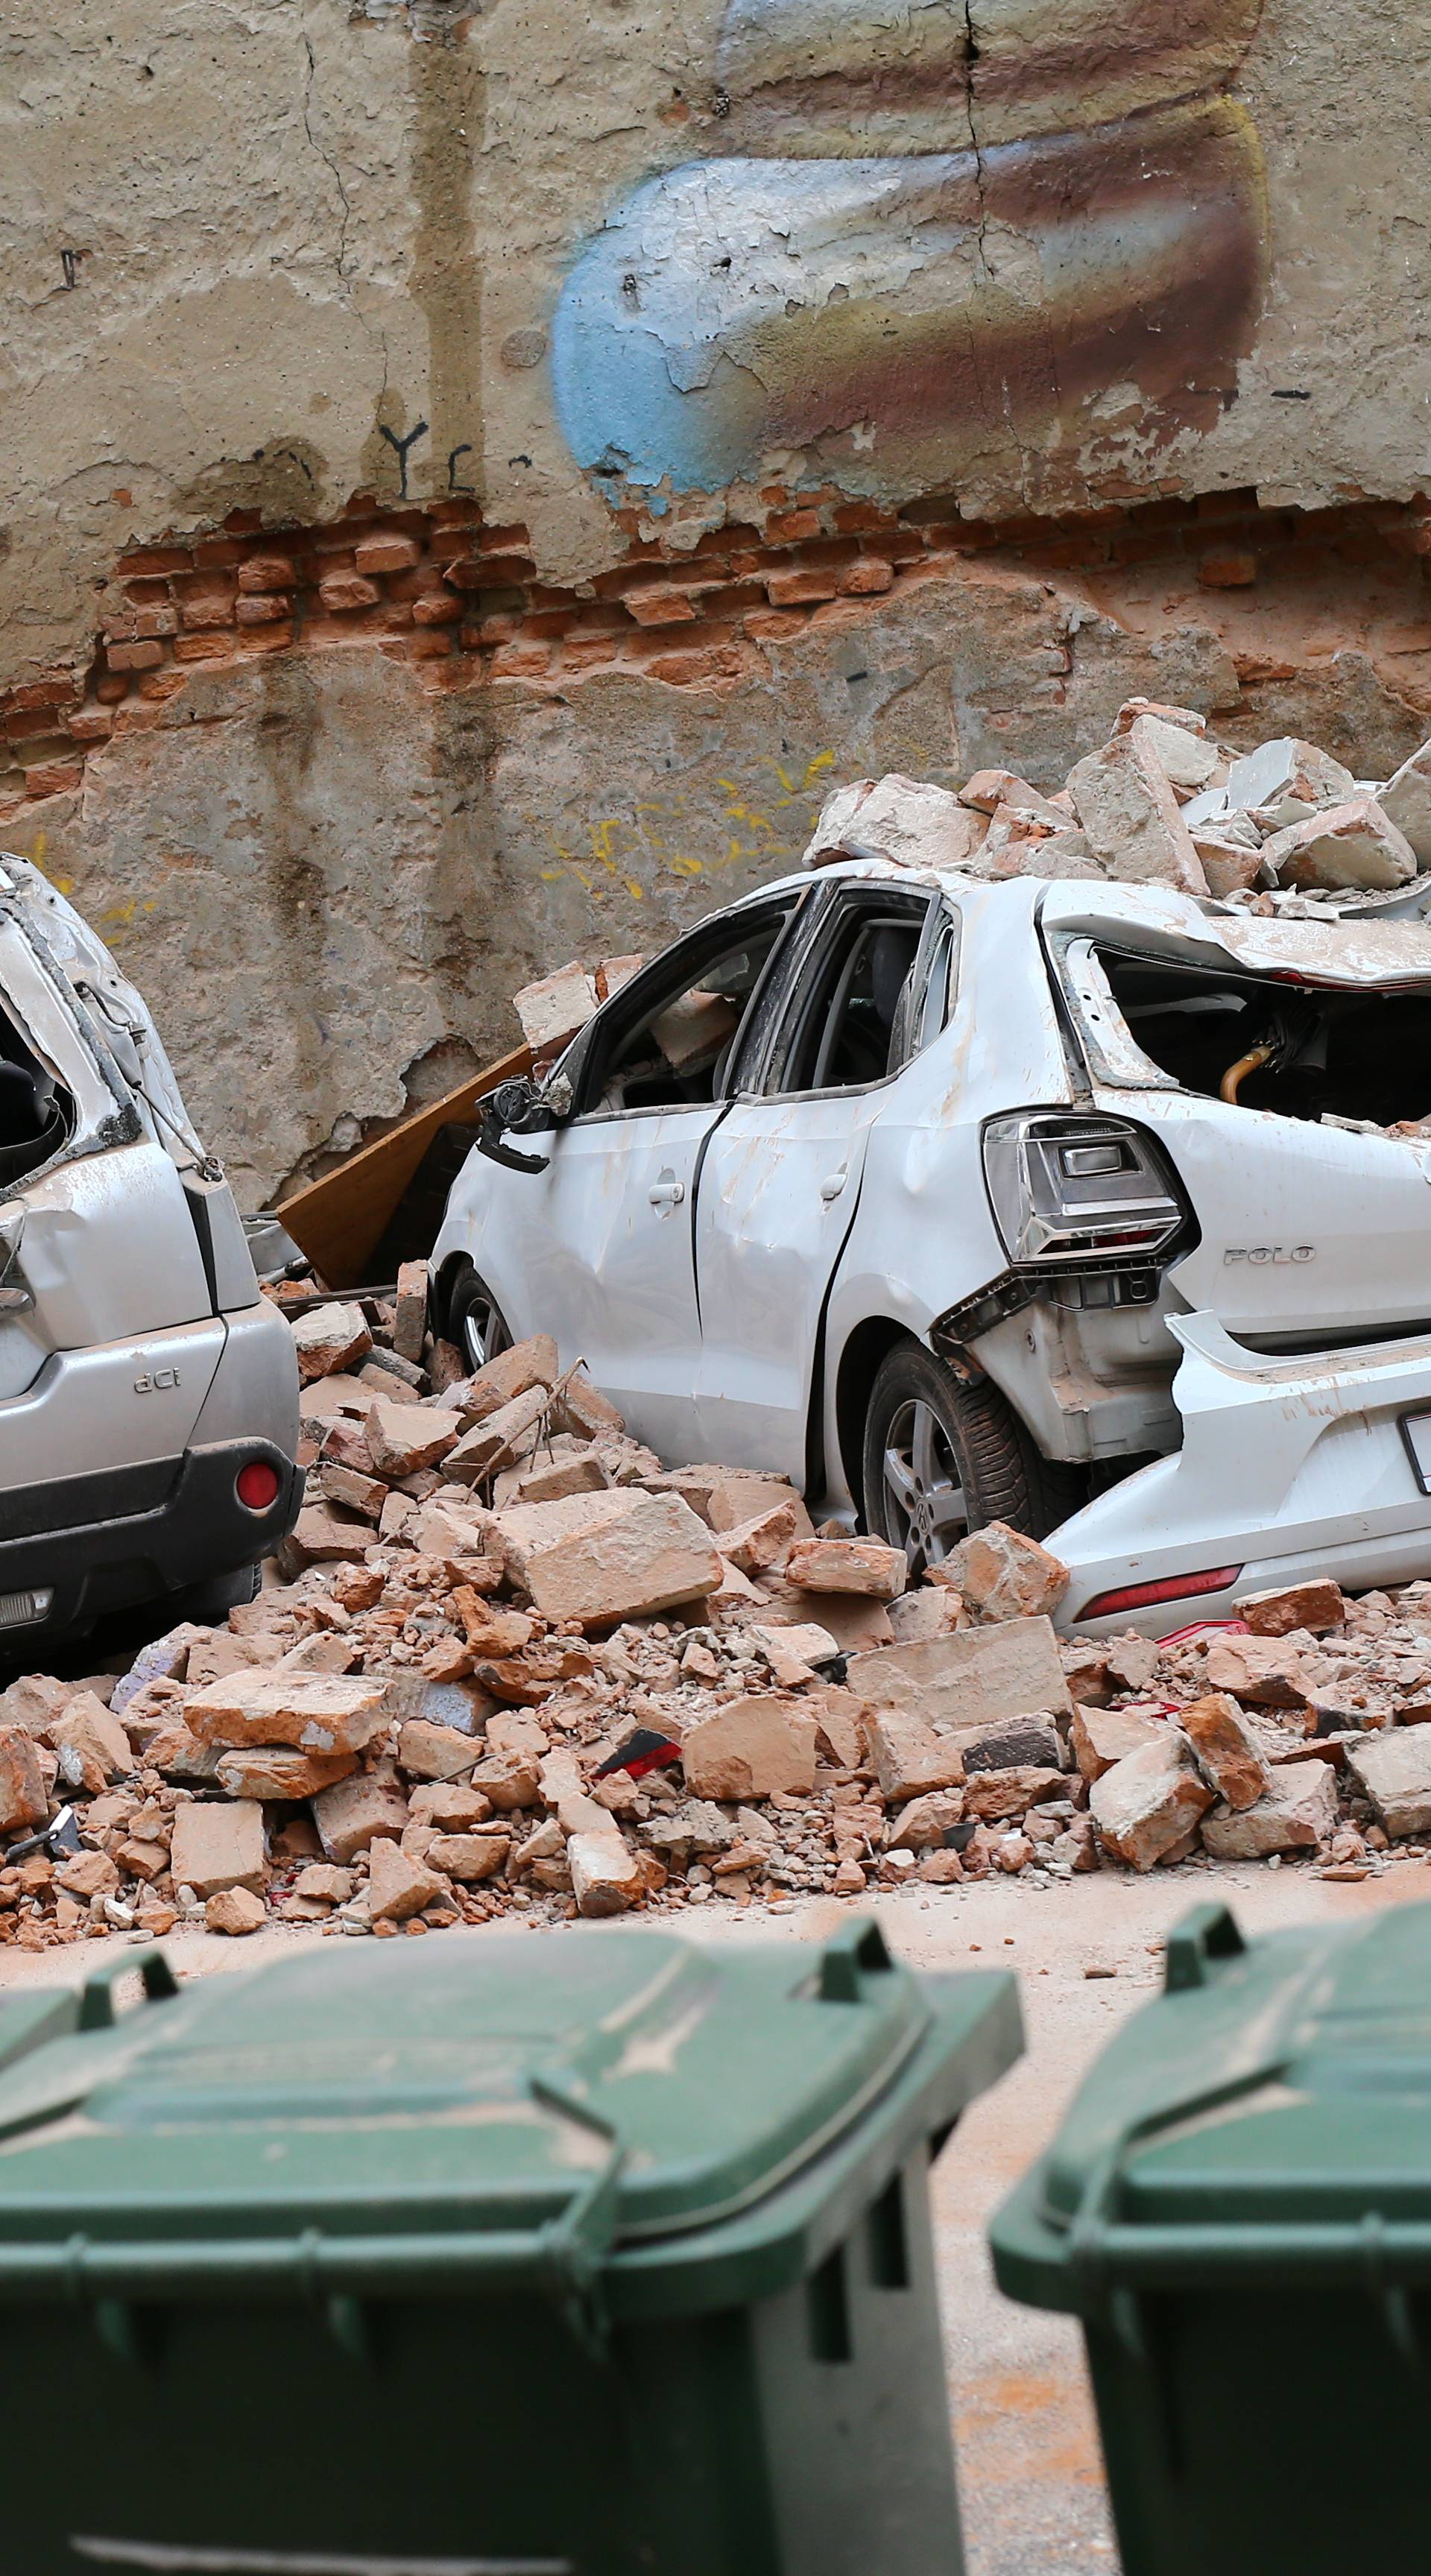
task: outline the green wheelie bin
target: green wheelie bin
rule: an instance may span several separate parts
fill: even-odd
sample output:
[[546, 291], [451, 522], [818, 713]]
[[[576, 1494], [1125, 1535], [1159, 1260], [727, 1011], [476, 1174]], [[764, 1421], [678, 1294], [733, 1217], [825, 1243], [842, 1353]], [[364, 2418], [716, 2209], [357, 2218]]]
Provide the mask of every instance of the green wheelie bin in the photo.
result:
[[[627, 1927], [320, 1947], [178, 1987], [161, 1952], [109, 1963], [78, 1995], [31, 1994], [0, 2005], [0, 2420], [8, 2453], [3, 2563], [21, 2576], [122, 2568], [198, 2576], [959, 2576], [963, 2566], [931, 2256], [926, 2170], [960, 2113], [1020, 2052], [1017, 1993], [1006, 1974], [919, 1977], [893, 1962], [874, 1923], [854, 1920], [825, 1945], [696, 1943]], [[121, 2009], [120, 1981], [138, 1965], [144, 1996]]]
[[1136, 2014], [1090, 2072], [1051, 2148], [996, 2214], [990, 2233], [997, 2281], [1012, 2298], [1082, 2317], [1124, 2576], [1341, 2576], [1372, 2554], [1378, 2567], [1410, 2572], [1431, 2566], [1425, 2442], [1431, 2410], [1431, 1904], [1406, 1905], [1344, 1924], [1244, 1940], [1226, 1906], [1199, 1905], [1168, 1938], [1164, 1993]]

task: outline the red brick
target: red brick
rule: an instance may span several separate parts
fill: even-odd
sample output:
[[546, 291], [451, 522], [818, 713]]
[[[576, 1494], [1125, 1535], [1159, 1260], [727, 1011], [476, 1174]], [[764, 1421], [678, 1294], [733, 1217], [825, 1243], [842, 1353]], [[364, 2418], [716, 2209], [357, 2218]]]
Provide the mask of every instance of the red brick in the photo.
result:
[[738, 619], [748, 610], [765, 606], [764, 587], [757, 581], [739, 581], [731, 580], [701, 590], [697, 596], [700, 616], [721, 619]]
[[228, 658], [233, 649], [234, 639], [232, 630], [180, 635], [174, 639], [172, 650], [175, 661], [187, 663]]
[[177, 631], [180, 614], [171, 600], [163, 603], [139, 608], [133, 612], [133, 632], [140, 637], [169, 636]]
[[244, 560], [244, 549], [240, 541], [230, 538], [200, 540], [192, 549], [194, 565], [200, 569], [220, 568], [229, 569]]
[[767, 543], [787, 543], [820, 537], [822, 530], [818, 511], [808, 508], [797, 508], [773, 513], [767, 519], [765, 533]]
[[56, 720], [56, 708], [52, 705], [29, 713], [9, 712], [4, 719], [3, 732], [8, 741], [16, 742], [49, 735], [54, 731]]
[[56, 677], [51, 679], [17, 686], [9, 695], [7, 703], [10, 710], [18, 712], [56, 707], [70, 703], [75, 695], [74, 683], [69, 677]]
[[384, 650], [401, 653], [405, 658], [412, 660], [434, 660], [446, 657], [451, 651], [451, 638], [444, 630], [416, 631], [409, 636], [385, 646]]
[[118, 703], [128, 695], [129, 681], [126, 674], [104, 672], [95, 681], [95, 695], [101, 703], [112, 706]]
[[530, 558], [517, 555], [469, 555], [458, 558], [447, 567], [447, 579], [461, 589], [493, 589], [503, 587], [520, 587], [528, 581], [535, 568]]
[[521, 678], [543, 676], [550, 666], [550, 653], [545, 645], [521, 641], [514, 641], [499, 646], [493, 656], [492, 669], [495, 674], [505, 677]]
[[352, 526], [318, 529], [308, 532], [307, 542], [311, 553], [340, 556], [350, 565], [357, 536]]
[[235, 615], [235, 600], [230, 594], [211, 594], [186, 598], [181, 607], [182, 626], [187, 631], [208, 631], [233, 625]]
[[143, 700], [161, 703], [180, 692], [187, 684], [187, 672], [171, 666], [144, 676], [139, 683], [139, 695]]
[[129, 701], [116, 710], [114, 728], [116, 735], [152, 729], [158, 724], [162, 710], [157, 706], [137, 700]]
[[258, 595], [241, 597], [237, 603], [235, 613], [239, 626], [251, 626], [279, 622], [291, 616], [292, 601], [287, 595], [266, 592]]
[[462, 600], [448, 593], [426, 593], [412, 601], [411, 614], [413, 622], [420, 627], [432, 627], [447, 626], [460, 621], [464, 613]]
[[261, 509], [236, 507], [226, 514], [223, 525], [232, 535], [257, 534], [262, 526], [262, 513]]
[[553, 609], [531, 612], [524, 617], [518, 630], [519, 639], [542, 641], [563, 637], [572, 621], [572, 609]]
[[837, 587], [836, 575], [813, 569], [793, 569], [769, 574], [764, 585], [772, 607], [783, 607], [827, 601], [835, 596]]
[[1209, 553], [1198, 562], [1197, 576], [1200, 586], [1219, 589], [1246, 587], [1255, 584], [1258, 576], [1258, 564], [1254, 554], [1237, 551]]
[[1257, 495], [1254, 488], [1244, 487], [1222, 492], [1207, 493], [1196, 496], [1194, 507], [1198, 520], [1220, 520], [1232, 516], [1244, 516], [1257, 508]]
[[117, 569], [121, 577], [126, 579], [133, 575], [169, 575], [186, 573], [192, 570], [192, 556], [188, 549], [155, 546], [130, 550], [120, 557]]
[[127, 671], [149, 669], [161, 664], [165, 658], [163, 645], [157, 640], [148, 639], [139, 641], [110, 644], [105, 651], [110, 668], [117, 671]]
[[103, 741], [109, 737], [113, 728], [113, 719], [108, 709], [100, 706], [87, 706], [75, 711], [67, 720], [67, 729], [75, 740], [84, 743]]
[[248, 657], [263, 653], [285, 649], [293, 643], [294, 631], [291, 623], [261, 625], [241, 630], [230, 639], [230, 648], [235, 657]]
[[805, 616], [795, 611], [766, 609], [749, 613], [744, 622], [746, 634], [761, 641], [785, 639], [803, 631], [808, 621]]
[[241, 563], [238, 574], [238, 587], [242, 593], [259, 594], [292, 591], [296, 577], [294, 564], [290, 556], [256, 554]]
[[834, 512], [835, 527], [842, 534], [872, 533], [884, 529], [889, 523], [888, 514], [871, 502], [847, 502], [839, 505]]
[[435, 525], [443, 527], [463, 527], [480, 525], [480, 508], [475, 500], [457, 496], [428, 504], [428, 516]]
[[846, 568], [837, 575], [837, 587], [840, 594], [846, 596], [866, 596], [883, 594], [894, 586], [893, 568], [881, 559], [869, 557]]
[[354, 561], [359, 574], [368, 576], [405, 571], [421, 561], [423, 549], [412, 537], [398, 534], [377, 532], [362, 539], [355, 548]]
[[373, 606], [383, 595], [375, 583], [355, 573], [327, 573], [319, 584], [319, 595], [325, 607], [332, 613], [349, 612]]
[[621, 650], [616, 640], [608, 633], [586, 636], [569, 636], [560, 647], [559, 659], [562, 670], [579, 671], [600, 666], [609, 667], [621, 659]]
[[414, 612], [413, 603], [407, 600], [385, 603], [381, 616], [377, 621], [384, 632], [410, 632], [414, 623]]
[[482, 551], [501, 553], [525, 549], [530, 546], [530, 534], [526, 523], [513, 523], [483, 528], [480, 542]]
[[124, 596], [135, 606], [159, 602], [168, 603], [170, 598], [169, 582], [166, 578], [150, 576], [123, 581]]
[[662, 586], [636, 590], [628, 594], [625, 604], [630, 616], [643, 626], [669, 625], [694, 621], [696, 613], [689, 597], [683, 592]]
[[83, 773], [82, 761], [57, 761], [33, 766], [25, 773], [25, 793], [32, 798], [72, 791], [81, 785]]

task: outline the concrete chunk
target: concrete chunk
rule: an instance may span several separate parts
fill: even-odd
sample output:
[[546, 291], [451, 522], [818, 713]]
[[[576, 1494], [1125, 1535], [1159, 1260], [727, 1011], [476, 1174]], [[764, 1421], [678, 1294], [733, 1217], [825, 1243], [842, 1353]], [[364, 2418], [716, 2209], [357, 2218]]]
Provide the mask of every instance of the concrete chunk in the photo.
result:
[[37, 1741], [25, 1726], [14, 1723], [0, 1726], [0, 1833], [23, 1833], [44, 1822], [48, 1814], [48, 1797]]
[[1122, 1711], [1079, 1705], [1075, 1709], [1070, 1732], [1070, 1745], [1077, 1768], [1085, 1781], [1094, 1782], [1131, 1753], [1163, 1740], [1166, 1729], [1154, 1721]]
[[[1431, 1728], [1418, 1725], [1383, 1732], [1348, 1747], [1347, 1765], [1368, 1797], [1383, 1828], [1394, 1840], [1431, 1829]], [[1319, 1763], [1315, 1767], [1329, 1770], [1330, 1766]]]
[[1213, 1857], [1225, 1860], [1253, 1859], [1284, 1850], [1314, 1847], [1330, 1839], [1336, 1828], [1335, 1776], [1331, 1765], [1316, 1759], [1279, 1765], [1271, 1775], [1272, 1787], [1258, 1802], [1238, 1812], [1224, 1802], [1203, 1820], [1203, 1844]]
[[1071, 1714], [1072, 1706], [1052, 1626], [1046, 1617], [1015, 1619], [993, 1627], [971, 1629], [856, 1656], [847, 1668], [847, 1685], [868, 1708], [896, 1708], [920, 1716], [926, 1723], [961, 1728], [1032, 1713]]
[[71, 1696], [61, 1716], [45, 1729], [46, 1740], [59, 1758], [60, 1777], [67, 1787], [97, 1791], [134, 1772], [138, 1763], [124, 1727], [92, 1692], [84, 1691]]
[[549, 1404], [548, 1390], [537, 1385], [483, 1418], [442, 1456], [441, 1472], [446, 1481], [470, 1487], [484, 1482], [504, 1466], [529, 1455], [536, 1445], [539, 1429]]
[[1273, 871], [1281, 884], [1295, 887], [1318, 886], [1336, 889], [1386, 889], [1410, 881], [1417, 873], [1416, 856], [1409, 843], [1373, 797], [1362, 796], [1295, 823], [1263, 843], [1262, 863]]
[[951, 1571], [964, 1602], [984, 1620], [997, 1622], [1052, 1613], [1069, 1585], [1068, 1568], [1037, 1542], [997, 1520], [960, 1543], [951, 1560]]
[[364, 1428], [375, 1475], [393, 1482], [437, 1464], [455, 1448], [462, 1432], [459, 1414], [380, 1395], [369, 1410]]
[[350, 1369], [361, 1360], [372, 1347], [372, 1336], [359, 1305], [336, 1302], [314, 1308], [292, 1320], [291, 1325], [298, 1361], [300, 1380], [305, 1383]]
[[[615, 1515], [579, 1522], [547, 1544], [529, 1543], [524, 1553], [523, 1577], [535, 1606], [552, 1620], [576, 1619], [587, 1625], [598, 1626], [676, 1606], [717, 1591], [722, 1579], [721, 1561], [708, 1530], [677, 1494], [642, 1494], [630, 1491], [580, 1496], [559, 1503], [527, 1507], [533, 1514], [566, 1512], [577, 1505], [589, 1515], [598, 1504], [625, 1503]], [[507, 1544], [507, 1523], [517, 1515], [502, 1515], [502, 1539]]]
[[258, 1802], [194, 1802], [181, 1806], [175, 1814], [170, 1863], [176, 1886], [189, 1886], [203, 1899], [229, 1888], [244, 1887], [258, 1894], [265, 1881], [265, 1857], [262, 1810]]
[[1024, 1814], [1031, 1805], [1066, 1796], [1068, 1782], [1059, 1768], [1036, 1765], [1017, 1765], [969, 1774], [963, 1792], [966, 1814], [991, 1822]]
[[566, 1843], [565, 1856], [579, 1913], [587, 1919], [598, 1919], [628, 1910], [645, 1893], [646, 1877], [639, 1860], [627, 1847], [617, 1833], [580, 1833], [573, 1834]]
[[205, 1910], [205, 1922], [207, 1930], [231, 1937], [244, 1937], [261, 1929], [267, 1918], [265, 1904], [260, 1896], [244, 1887], [235, 1886], [220, 1890], [208, 1898]]
[[1357, 786], [1349, 770], [1317, 746], [1295, 737], [1280, 737], [1263, 744], [1230, 764], [1226, 786], [1229, 810], [1256, 811], [1266, 830], [1273, 833], [1324, 809], [1338, 805], [1354, 795]]
[[535, 1056], [548, 1055], [567, 1044], [598, 1008], [595, 982], [581, 965], [572, 961], [557, 971], [520, 989], [512, 999], [525, 1041]]
[[1101, 1776], [1090, 1790], [1090, 1810], [1102, 1847], [1141, 1872], [1174, 1854], [1214, 1802], [1214, 1793], [1206, 1787], [1182, 1738], [1170, 1733], [1166, 1740], [1129, 1754]]
[[967, 1777], [981, 1771], [1031, 1765], [1058, 1770], [1064, 1766], [1063, 1742], [1053, 1717], [1037, 1713], [1021, 1718], [992, 1720], [960, 1733], [959, 1741]]
[[816, 1749], [816, 1722], [800, 1703], [773, 1695], [754, 1694], [728, 1703], [687, 1730], [682, 1740], [682, 1760], [687, 1787], [697, 1799], [736, 1800], [766, 1797], [780, 1792], [805, 1793], [813, 1787]]
[[358, 1767], [356, 1753], [322, 1755], [281, 1746], [226, 1752], [218, 1760], [216, 1777], [229, 1796], [249, 1800], [303, 1800], [351, 1774]]
[[318, 1754], [358, 1753], [386, 1731], [391, 1713], [383, 1681], [280, 1666], [242, 1670], [209, 1683], [190, 1696], [184, 1713], [188, 1726], [202, 1741], [236, 1749], [262, 1745], [286, 1745]]
[[1194, 895], [1207, 893], [1206, 881], [1171, 783], [1135, 726], [1077, 764], [1069, 774], [1068, 787], [1078, 821], [1097, 858], [1109, 876], [1119, 880], [1165, 884]]
[[537, 1388], [551, 1390], [559, 1373], [557, 1345], [548, 1334], [537, 1334], [515, 1344], [486, 1363], [478, 1372], [448, 1388], [440, 1399], [441, 1409], [458, 1411], [468, 1429], [517, 1398]]
[[445, 1782], [472, 1770], [483, 1749], [471, 1736], [442, 1724], [416, 1719], [402, 1725], [399, 1732], [397, 1758], [401, 1770], [423, 1780]]
[[1255, 1635], [1278, 1638], [1297, 1630], [1319, 1635], [1344, 1624], [1348, 1605], [1339, 1585], [1328, 1577], [1243, 1597], [1237, 1604], [1238, 1613]]
[[915, 1797], [904, 1805], [888, 1842], [887, 1848], [920, 1851], [944, 1847], [944, 1836], [964, 1818], [963, 1792], [956, 1786]]
[[1379, 801], [1386, 816], [1400, 830], [1411, 847], [1421, 870], [1431, 868], [1431, 741], [1421, 745], [1400, 767], [1380, 793]]
[[448, 1892], [444, 1881], [422, 1861], [387, 1838], [377, 1838], [369, 1845], [368, 1911], [373, 1921], [405, 1921]]
[[425, 1857], [429, 1865], [449, 1878], [464, 1884], [479, 1883], [496, 1875], [504, 1866], [511, 1848], [511, 1836], [505, 1832], [482, 1833], [439, 1833], [428, 1845]]
[[1236, 1702], [1226, 1693], [1212, 1693], [1180, 1709], [1177, 1722], [1208, 1785], [1234, 1813], [1253, 1808], [1272, 1786], [1272, 1774]]
[[393, 1784], [361, 1772], [319, 1793], [312, 1801], [312, 1814], [329, 1861], [349, 1862], [378, 1835], [399, 1837], [408, 1820], [407, 1803], [400, 1790]]
[[963, 1783], [964, 1759], [956, 1736], [939, 1733], [912, 1712], [885, 1709], [872, 1712], [866, 1719], [865, 1734], [882, 1793], [890, 1801], [899, 1804], [933, 1790], [943, 1790]]
[[807, 1591], [866, 1596], [888, 1603], [904, 1593], [908, 1567], [903, 1551], [869, 1538], [815, 1539], [802, 1540], [791, 1551], [786, 1571], [788, 1581]]

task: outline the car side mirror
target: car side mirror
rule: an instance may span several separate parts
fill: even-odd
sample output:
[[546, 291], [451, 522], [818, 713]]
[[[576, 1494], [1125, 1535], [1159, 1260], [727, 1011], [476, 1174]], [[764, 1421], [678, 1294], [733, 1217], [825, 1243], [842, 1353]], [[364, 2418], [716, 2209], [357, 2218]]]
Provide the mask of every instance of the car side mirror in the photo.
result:
[[501, 1141], [505, 1134], [531, 1132], [549, 1126], [569, 1114], [572, 1100], [571, 1084], [560, 1074], [545, 1086], [524, 1075], [504, 1082], [482, 1103], [476, 1149], [504, 1167], [527, 1173], [539, 1173], [548, 1168], [549, 1156], [524, 1155]]

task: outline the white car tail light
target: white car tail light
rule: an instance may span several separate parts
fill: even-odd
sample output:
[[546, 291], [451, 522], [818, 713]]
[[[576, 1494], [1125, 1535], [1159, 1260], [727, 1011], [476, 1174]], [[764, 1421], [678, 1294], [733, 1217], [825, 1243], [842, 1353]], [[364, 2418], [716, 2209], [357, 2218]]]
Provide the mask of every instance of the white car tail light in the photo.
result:
[[1150, 1260], [1165, 1252], [1186, 1222], [1187, 1210], [1153, 1141], [1131, 1123], [1108, 1118], [1030, 1111], [988, 1122], [983, 1135], [985, 1174], [994, 1215], [1011, 1265], [1016, 1269]]

